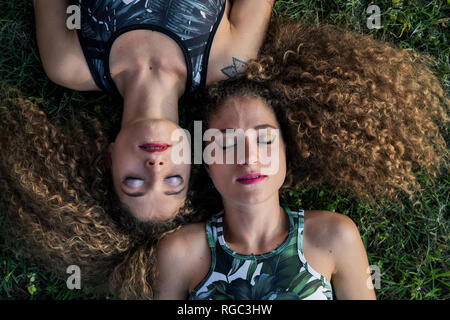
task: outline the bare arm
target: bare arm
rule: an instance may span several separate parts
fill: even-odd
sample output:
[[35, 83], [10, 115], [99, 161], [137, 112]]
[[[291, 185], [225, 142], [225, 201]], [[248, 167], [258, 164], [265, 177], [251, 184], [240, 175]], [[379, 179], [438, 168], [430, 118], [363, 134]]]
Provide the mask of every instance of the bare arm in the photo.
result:
[[209, 68], [208, 73], [208, 84], [216, 81], [234, 77], [245, 71], [247, 65], [247, 61], [257, 57], [260, 48], [264, 40], [270, 18], [274, 0], [233, 0], [231, 4], [228, 21], [222, 28], [220, 26], [218, 33], [222, 39], [221, 44], [216, 48], [213, 47], [212, 55], [214, 58], [210, 60], [210, 64], [215, 68]]
[[156, 287], [156, 295], [155, 299], [160, 300], [184, 300], [188, 295], [188, 288], [184, 265], [183, 257], [187, 252], [183, 244], [174, 235], [170, 235], [161, 240], [158, 246], [157, 257], [157, 262], [156, 266], [157, 270]]
[[76, 30], [69, 30], [66, 25], [66, 21], [68, 17], [66, 11], [70, 3], [68, 0], [34, 0], [37, 40], [40, 54], [44, 69], [46, 73], [52, 81], [60, 85], [76, 90], [99, 90], [92, 78], [78, 39]]
[[230, 21], [232, 38], [238, 43], [244, 43], [247, 47], [249, 54], [252, 58], [256, 57], [265, 37], [271, 14], [274, 2], [274, 0], [233, 0], [229, 19]]
[[201, 224], [190, 224], [173, 233], [166, 236], [159, 242], [157, 252], [156, 299], [163, 300], [177, 300], [186, 299], [194, 288], [209, 271], [211, 257], [206, 239], [205, 228], [205, 223]]
[[370, 275], [367, 255], [358, 230], [353, 221], [348, 217], [341, 215], [340, 221], [336, 230], [336, 235], [333, 247], [335, 266], [331, 279], [337, 299], [358, 300], [371, 300], [376, 299], [373, 287], [369, 288], [368, 283], [370, 283]]

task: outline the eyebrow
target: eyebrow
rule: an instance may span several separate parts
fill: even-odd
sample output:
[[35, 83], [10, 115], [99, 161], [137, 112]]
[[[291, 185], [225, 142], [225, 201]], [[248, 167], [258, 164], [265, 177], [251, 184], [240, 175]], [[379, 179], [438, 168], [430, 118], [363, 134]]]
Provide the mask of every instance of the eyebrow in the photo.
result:
[[[279, 129], [279, 128], [272, 126], [274, 125], [267, 124], [264, 124], [256, 126], [252, 129], [258, 130], [268, 128]], [[226, 133], [226, 130], [237, 130], [234, 128], [224, 128], [226, 129], [221, 129], [219, 130], [223, 133]]]
[[[143, 192], [133, 193], [129, 193], [121, 189], [121, 191], [125, 194], [130, 197], [140, 197], [145, 195], [147, 193]], [[173, 191], [165, 192], [165, 194], [170, 196], [171, 195], [177, 195], [181, 193], [185, 190], [186, 186], [184, 186], [181, 190], [177, 191]]]

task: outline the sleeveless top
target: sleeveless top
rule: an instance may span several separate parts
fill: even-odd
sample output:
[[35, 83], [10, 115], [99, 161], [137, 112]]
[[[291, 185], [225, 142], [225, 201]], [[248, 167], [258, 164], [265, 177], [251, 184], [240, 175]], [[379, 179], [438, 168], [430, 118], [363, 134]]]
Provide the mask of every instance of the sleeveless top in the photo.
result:
[[289, 232], [287, 237], [279, 247], [268, 253], [256, 255], [245, 255], [237, 253], [230, 249], [224, 241], [223, 232], [223, 211], [217, 214], [207, 221], [206, 226], [207, 241], [211, 251], [211, 264], [210, 271], [189, 295], [189, 300], [202, 300], [206, 299], [215, 300], [307, 300], [332, 300], [332, 286], [328, 280], [309, 266], [304, 256], [302, 246], [304, 223], [304, 210], [290, 212], [289, 208], [284, 207], [289, 219]]
[[83, 52], [93, 78], [98, 87], [107, 92], [114, 95], [120, 95], [114, 82], [110, 75], [109, 62], [110, 51], [115, 40], [121, 35], [129, 31], [140, 29], [153, 30], [167, 35], [178, 44], [184, 55], [187, 68], [187, 75], [186, 90], [192, 91], [205, 84], [210, 50], [214, 36], [222, 18], [227, 0], [77, 0], [81, 13], [81, 27], [78, 31], [78, 35]]

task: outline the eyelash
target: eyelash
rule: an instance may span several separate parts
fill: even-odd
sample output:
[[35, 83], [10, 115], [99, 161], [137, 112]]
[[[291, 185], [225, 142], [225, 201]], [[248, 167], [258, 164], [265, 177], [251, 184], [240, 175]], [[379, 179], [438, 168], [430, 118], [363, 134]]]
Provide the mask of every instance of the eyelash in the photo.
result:
[[164, 179], [176, 178], [180, 178], [182, 181], [182, 177], [179, 175], [172, 175], [174, 176], [169, 176]]
[[[258, 137], [257, 141], [258, 143], [265, 144], [272, 144], [274, 142], [275, 138], [274, 136], [273, 139], [271, 141], [267, 142], [260, 142]], [[236, 143], [230, 146], [222, 146], [222, 149], [225, 150], [236, 146]]]
[[139, 180], [143, 181], [143, 179], [134, 177], [125, 177], [124, 181], [131, 180]]
[[271, 141], [267, 142], [260, 142], [258, 138], [258, 143], [267, 144], [272, 144], [274, 142], [275, 138], [275, 136]]
[[225, 150], [236, 146], [236, 143], [230, 146], [222, 146], [222, 149]]

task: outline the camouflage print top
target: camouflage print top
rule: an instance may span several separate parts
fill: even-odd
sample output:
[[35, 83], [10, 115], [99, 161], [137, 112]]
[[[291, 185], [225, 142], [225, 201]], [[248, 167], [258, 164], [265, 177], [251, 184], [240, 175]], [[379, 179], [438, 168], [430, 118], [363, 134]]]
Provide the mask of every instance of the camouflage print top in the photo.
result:
[[309, 266], [304, 256], [302, 247], [304, 220], [304, 211], [290, 211], [288, 207], [283, 207], [288, 215], [290, 224], [288, 236], [279, 247], [268, 253], [256, 255], [245, 255], [237, 253], [230, 249], [224, 241], [223, 232], [223, 212], [215, 215], [206, 223], [206, 230], [208, 242], [211, 252], [212, 261], [209, 273], [205, 277], [190, 294], [189, 299], [193, 300], [206, 299], [218, 300], [222, 299], [231, 300], [299, 300], [303, 299], [316, 300], [332, 300], [332, 286], [328, 280]]
[[109, 68], [109, 55], [114, 41], [121, 35], [126, 32], [139, 29], [146, 29], [163, 33], [173, 39], [180, 47], [185, 57], [188, 74], [186, 86], [187, 90], [193, 91], [206, 83], [207, 65], [212, 42], [225, 10], [226, 0], [72, 0], [81, 8], [81, 28], [78, 33], [82, 49], [94, 80], [101, 89], [113, 95], [120, 95], [110, 75]]

